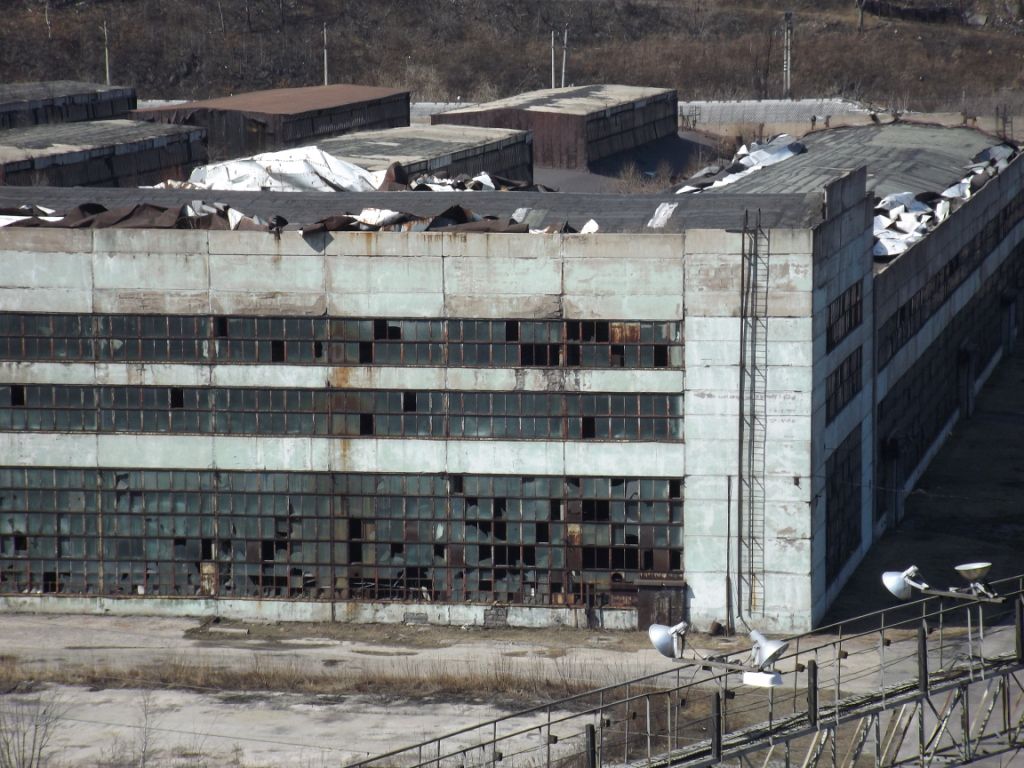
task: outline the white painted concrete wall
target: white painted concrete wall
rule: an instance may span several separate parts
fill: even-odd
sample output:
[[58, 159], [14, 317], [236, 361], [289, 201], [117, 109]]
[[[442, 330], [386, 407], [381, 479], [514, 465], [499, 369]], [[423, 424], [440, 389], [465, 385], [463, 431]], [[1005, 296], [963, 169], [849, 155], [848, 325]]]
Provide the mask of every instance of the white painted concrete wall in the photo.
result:
[[[730, 576], [734, 607], [739, 568], [737, 553], [737, 494], [739, 463], [739, 387], [741, 271], [742, 235], [737, 232], [691, 230], [686, 233], [685, 289], [686, 382], [684, 427], [686, 454], [684, 556], [691, 619], [699, 627], [728, 618], [726, 576]], [[813, 359], [811, 309], [813, 282], [812, 238], [810, 230], [771, 230], [769, 267], [766, 412], [765, 603], [751, 615], [744, 595], [738, 615], [767, 631], [801, 631], [810, 628], [810, 502], [812, 367]]]

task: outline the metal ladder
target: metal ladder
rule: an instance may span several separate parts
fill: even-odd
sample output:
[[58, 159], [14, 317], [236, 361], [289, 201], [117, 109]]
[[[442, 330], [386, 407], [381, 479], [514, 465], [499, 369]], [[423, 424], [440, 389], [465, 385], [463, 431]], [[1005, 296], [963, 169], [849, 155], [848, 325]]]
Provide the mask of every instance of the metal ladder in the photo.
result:
[[751, 615], [764, 614], [765, 532], [765, 457], [767, 420], [766, 407], [767, 374], [768, 296], [770, 244], [768, 236], [761, 224], [761, 215], [759, 210], [756, 219], [751, 223], [749, 212], [745, 212], [742, 242], [739, 419], [740, 586], [743, 591], [740, 605]]

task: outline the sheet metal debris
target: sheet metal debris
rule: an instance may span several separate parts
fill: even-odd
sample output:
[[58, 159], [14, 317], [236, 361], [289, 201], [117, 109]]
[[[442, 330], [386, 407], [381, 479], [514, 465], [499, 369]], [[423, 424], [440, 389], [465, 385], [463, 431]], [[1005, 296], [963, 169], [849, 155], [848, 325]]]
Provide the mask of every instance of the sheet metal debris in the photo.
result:
[[678, 206], [678, 203], [660, 203], [651, 218], [646, 225], [648, 228], [659, 229], [664, 228], [666, 224]]
[[371, 171], [323, 151], [315, 146], [308, 146], [225, 161], [195, 168], [186, 182], [165, 181], [154, 188], [187, 189], [222, 191], [324, 192], [361, 192], [409, 190], [418, 191], [549, 191], [545, 187], [490, 175], [484, 172], [472, 177], [464, 174], [449, 179], [425, 174], [410, 180], [399, 163], [393, 163], [386, 170]]
[[110, 209], [95, 203], [88, 203], [74, 207], [61, 214], [48, 208], [24, 206], [17, 208], [0, 208], [0, 226], [22, 227], [192, 229], [261, 231], [278, 235], [286, 228], [300, 231], [304, 236], [327, 232], [352, 231], [409, 231], [566, 234], [599, 232], [597, 221], [590, 219], [579, 231], [566, 222], [542, 228], [531, 227], [525, 220], [480, 215], [462, 206], [452, 206], [437, 215], [424, 216], [381, 208], [365, 208], [357, 213], [342, 213], [324, 218], [309, 227], [301, 228], [276, 215], [264, 220], [257, 216], [249, 216], [227, 204], [195, 200], [182, 206], [168, 208], [150, 204], [142, 204]]
[[676, 190], [676, 194], [691, 194], [728, 185], [765, 167], [776, 164], [807, 151], [805, 145], [787, 134], [781, 134], [764, 143], [751, 142], [749, 148], [745, 145], [740, 148], [729, 165], [724, 168], [717, 166], [709, 166], [687, 181], [686, 185]]
[[876, 203], [873, 227], [874, 236], [873, 255], [876, 261], [887, 262], [906, 251], [941, 223], [992, 178], [1006, 168], [1017, 152], [1016, 148], [1008, 144], [1000, 144], [988, 148], [977, 154], [966, 168], [968, 173], [956, 183], [948, 187], [940, 193], [928, 192], [917, 194], [902, 192], [887, 195]]
[[[550, 226], [543, 228], [533, 228], [526, 223], [524, 209], [520, 209], [511, 217], [506, 219], [490, 216], [482, 216], [463, 206], [452, 206], [436, 216], [422, 216], [383, 209], [367, 208], [358, 213], [347, 213], [328, 217], [302, 230], [305, 236], [326, 232], [347, 231], [381, 231], [402, 232], [421, 231], [444, 232], [464, 232], [552, 234], [557, 233], [569, 234], [598, 232], [598, 223], [591, 218], [580, 231], [565, 222], [559, 226]], [[522, 213], [525, 219], [517, 219], [516, 215]]]
[[149, 204], [141, 204], [109, 209], [100, 204], [88, 203], [74, 207], [59, 216], [54, 210], [32, 206], [15, 209], [0, 209], [0, 226], [102, 229], [107, 228], [137, 228], [278, 231], [284, 226], [279, 216], [268, 223], [256, 216], [250, 217], [225, 204], [197, 200], [179, 207], [170, 208]]

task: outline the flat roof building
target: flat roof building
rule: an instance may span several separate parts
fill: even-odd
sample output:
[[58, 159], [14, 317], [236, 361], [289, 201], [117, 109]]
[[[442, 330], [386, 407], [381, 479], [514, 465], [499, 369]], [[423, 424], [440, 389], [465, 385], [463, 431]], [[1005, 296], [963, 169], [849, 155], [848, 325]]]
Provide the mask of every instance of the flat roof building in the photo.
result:
[[588, 164], [609, 156], [676, 133], [678, 125], [676, 91], [669, 89], [601, 84], [534, 91], [503, 99], [430, 115], [432, 124], [451, 124], [495, 127], [532, 131], [534, 139], [534, 160], [537, 165], [564, 168], [586, 168]]
[[134, 88], [73, 81], [48, 81], [38, 82], [0, 84], [0, 129], [14, 128], [42, 124], [81, 121], [127, 117], [129, 112], [136, 107], [136, 94]]
[[205, 128], [163, 125], [131, 120], [98, 120], [89, 122], [40, 125], [0, 131], [0, 184], [20, 186], [134, 186], [157, 183], [170, 179], [187, 179], [192, 169], [206, 162]]
[[[424, 621], [495, 626], [591, 625], [628, 629], [686, 618], [700, 626], [737, 617], [764, 630], [794, 632], [814, 626], [875, 539], [900, 519], [904, 497], [1018, 332], [1024, 276], [1024, 164], [1012, 156], [924, 238], [883, 265], [875, 263], [872, 183], [957, 182], [982, 136], [895, 125], [808, 137], [809, 152], [710, 194], [628, 196], [524, 193], [217, 194], [217, 201], [266, 219], [277, 213], [292, 223], [282, 232], [156, 228], [5, 228], [0, 254], [0, 606], [10, 610], [94, 610], [321, 620]], [[194, 206], [194, 190], [0, 189], [0, 207], [29, 202], [63, 210], [84, 203]], [[336, 215], [368, 207], [427, 216], [386, 229]], [[744, 192], [739, 185], [769, 173], [778, 175], [767, 191]], [[955, 148], [946, 167], [913, 145]], [[601, 229], [585, 236], [561, 229], [594, 218]], [[849, 146], [871, 147], [865, 169]]]
[[240, 94], [213, 99], [137, 109], [133, 114], [138, 119], [207, 128], [210, 160], [219, 161], [316, 143], [319, 139], [357, 131], [405, 126], [409, 124], [409, 93], [403, 90], [359, 85], [336, 84], [332, 85], [274, 89]]
[[399, 162], [410, 177], [429, 175], [454, 177], [464, 173], [474, 177], [482, 171], [509, 179], [533, 182], [532, 135], [526, 131], [468, 126], [440, 125], [424, 126], [420, 125], [376, 131], [365, 131], [320, 141], [316, 145], [327, 153], [372, 171], [386, 170], [393, 162]]

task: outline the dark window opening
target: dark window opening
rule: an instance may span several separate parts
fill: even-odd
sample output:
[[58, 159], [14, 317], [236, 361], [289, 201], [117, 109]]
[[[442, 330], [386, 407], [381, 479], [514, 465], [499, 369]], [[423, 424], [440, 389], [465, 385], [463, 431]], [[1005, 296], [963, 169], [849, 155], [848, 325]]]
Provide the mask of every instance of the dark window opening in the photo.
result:
[[566, 350], [566, 364], [569, 366], [579, 366], [581, 363], [581, 355], [580, 348], [578, 345], [568, 344]]
[[15, 553], [22, 553], [27, 552], [28, 548], [27, 543], [27, 536], [22, 534], [15, 534], [13, 537], [13, 545]]
[[227, 539], [222, 539], [224, 540], [220, 540], [219, 545], [220, 553], [223, 558], [230, 558], [232, 551], [232, 547], [231, 540]]
[[368, 364], [373, 363], [373, 342], [359, 342], [359, 363]]
[[23, 385], [14, 384], [16, 385], [11, 385], [11, 406], [20, 407], [25, 405], [25, 389]]
[[680, 571], [683, 569], [682, 558], [682, 550], [675, 549], [670, 551], [670, 569], [674, 571]]
[[390, 554], [393, 556], [400, 555], [404, 555], [404, 545], [400, 543], [394, 543], [394, 542], [390, 544]]
[[507, 524], [503, 522], [497, 522], [493, 524], [493, 537], [497, 540], [503, 541], [507, 539]]
[[359, 540], [363, 538], [363, 524], [361, 519], [350, 519], [348, 521], [348, 538], [354, 540]]
[[512, 342], [519, 340], [519, 321], [510, 320], [505, 322], [505, 340]]
[[460, 475], [452, 475], [450, 478], [450, 482], [451, 494], [463, 494], [463, 477]]
[[677, 479], [669, 481], [669, 497], [675, 499], [681, 498], [682, 494], [682, 482]]
[[263, 540], [261, 543], [261, 560], [266, 561], [272, 561], [275, 557], [275, 542], [272, 540]]
[[434, 545], [433, 551], [434, 553], [434, 557], [444, 560], [446, 559], [446, 547], [443, 545]]
[[315, 341], [313, 345], [313, 354], [314, 358], [318, 359], [322, 359], [324, 353], [323, 344], [321, 341]]
[[668, 349], [666, 346], [658, 345], [654, 347], [654, 361], [653, 363], [655, 367], [668, 367]]
[[507, 510], [507, 499], [500, 497], [494, 499], [493, 503], [494, 513], [494, 519], [499, 520], [503, 519]]
[[403, 412], [410, 413], [416, 412], [416, 392], [402, 392], [402, 408]]
[[490, 537], [492, 533], [492, 523], [489, 521], [479, 521], [477, 525], [481, 534], [485, 536]]
[[610, 346], [611, 366], [616, 367], [623, 367], [625, 364], [625, 354], [623, 345], [614, 344]]
[[608, 500], [584, 500], [582, 507], [582, 517], [583, 521], [598, 522], [607, 522], [610, 518], [610, 504]]
[[494, 547], [493, 554], [493, 565], [496, 566], [509, 564], [509, 547]]
[[610, 324], [606, 321], [598, 321], [594, 323], [594, 334], [596, 342], [608, 342], [610, 338]]
[[492, 556], [492, 547], [489, 545], [479, 545], [478, 548], [478, 561], [489, 560]]
[[229, 336], [228, 327], [228, 317], [217, 317], [215, 320], [215, 336], [219, 338], [225, 338]]
[[360, 563], [362, 560], [362, 545], [358, 543], [350, 543], [348, 546], [348, 563]]
[[214, 543], [213, 539], [207, 538], [201, 539], [201, 559], [206, 560], [214, 560]]
[[536, 523], [536, 541], [539, 543], [547, 543], [550, 541], [549, 526], [547, 523]]
[[362, 436], [374, 434], [374, 418], [373, 414], [360, 414], [359, 429], [359, 434]]
[[283, 340], [275, 339], [271, 341], [271, 362], [284, 362], [285, 358], [285, 345]]
[[582, 567], [585, 569], [607, 569], [609, 566], [609, 552], [606, 548], [582, 547]]
[[379, 319], [373, 321], [373, 336], [374, 340], [386, 340], [388, 337], [388, 325], [387, 320]]
[[584, 440], [596, 437], [596, 425], [595, 418], [591, 416], [581, 417], [581, 436]]
[[180, 409], [184, 408], [184, 401], [183, 390], [182, 388], [172, 387], [170, 390], [170, 408], [175, 409]]
[[642, 570], [653, 570], [654, 566], [654, 551], [649, 549], [642, 551]]
[[45, 571], [43, 574], [43, 578], [42, 591], [45, 593], [53, 593], [58, 591], [58, 582], [57, 573], [52, 571]]
[[521, 365], [528, 366], [539, 366], [543, 367], [552, 366], [558, 366], [560, 363], [560, 344], [540, 344], [522, 344], [520, 348], [521, 352]]
[[536, 566], [536, 551], [534, 546], [523, 546], [523, 564], [527, 566]]
[[562, 512], [561, 501], [556, 499], [551, 499], [549, 506], [549, 512], [550, 520], [554, 521], [558, 521], [562, 519]]

